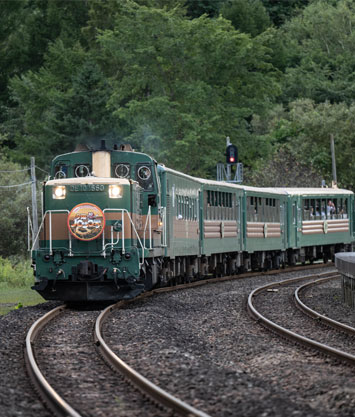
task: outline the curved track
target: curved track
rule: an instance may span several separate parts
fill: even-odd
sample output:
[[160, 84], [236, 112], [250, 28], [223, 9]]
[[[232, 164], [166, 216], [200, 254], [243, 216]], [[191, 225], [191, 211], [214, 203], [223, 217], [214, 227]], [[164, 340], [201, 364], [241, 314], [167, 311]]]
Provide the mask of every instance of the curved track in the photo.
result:
[[266, 291], [275, 291], [275, 287], [286, 286], [301, 281], [319, 278], [318, 281], [312, 282], [297, 288], [295, 294], [296, 305], [303, 311], [312, 317], [348, 333], [355, 337], [355, 329], [337, 322], [319, 314], [305, 305], [299, 298], [299, 292], [303, 290], [308, 286], [323, 282], [327, 280], [338, 278], [339, 276], [337, 272], [305, 276], [291, 279], [279, 282], [275, 282], [258, 288], [254, 290], [249, 294], [247, 306], [249, 314], [255, 319], [263, 325], [279, 335], [292, 341], [314, 349], [322, 353], [329, 355], [355, 366], [355, 355], [349, 353], [342, 350], [338, 349], [304, 336], [279, 325], [266, 317], [258, 311], [253, 302], [257, 296]]
[[[101, 331], [104, 320], [108, 317], [111, 311], [121, 307], [129, 302], [133, 302], [138, 299], [151, 296], [156, 293], [172, 291], [190, 287], [200, 286], [209, 283], [220, 282], [228, 280], [238, 279], [286, 272], [290, 270], [280, 270], [278, 271], [270, 271], [262, 273], [248, 273], [235, 276], [208, 279], [186, 284], [170, 287], [161, 288], [144, 294], [136, 299], [129, 301], [123, 301], [107, 308], [98, 316], [95, 326], [94, 341], [96, 347], [107, 362], [113, 367], [121, 372], [126, 378], [157, 403], [174, 411], [176, 414], [184, 416], [194, 416], [209, 417], [206, 413], [196, 409], [178, 399], [150, 382], [131, 368], [114, 354], [107, 345], [102, 336]], [[41, 372], [35, 358], [34, 348], [40, 332], [50, 321], [66, 310], [67, 306], [63, 305], [50, 311], [34, 323], [31, 327], [26, 337], [25, 354], [26, 364], [30, 377], [41, 396], [54, 414], [60, 416], [80, 417], [82, 415], [67, 403], [52, 387]], [[304, 269], [319, 268], [324, 265], [315, 265], [298, 268], [296, 269]], [[287, 282], [300, 280], [300, 278], [289, 280]], [[279, 284], [274, 284], [264, 287], [266, 288], [274, 286]], [[257, 293], [259, 289], [252, 293]]]
[[[101, 335], [101, 327], [104, 320], [114, 308], [112, 306], [102, 311], [100, 315], [97, 317], [94, 336], [95, 344], [102, 356], [109, 362], [111, 366], [122, 373], [127, 381], [132, 382], [140, 391], [149, 396], [158, 407], [162, 407], [172, 410], [176, 415], [196, 417], [209, 417], [207, 414], [194, 408], [158, 387], [132, 369], [112, 352], [106, 344]], [[42, 399], [56, 416], [61, 416], [80, 417], [86, 413], [72, 407], [54, 388], [48, 381], [40, 369], [36, 359], [35, 352], [36, 343], [40, 335], [41, 331], [49, 322], [63, 313], [69, 311], [64, 304], [50, 311], [43, 316], [32, 325], [26, 337], [25, 356], [28, 373], [35, 387], [39, 393]], [[115, 308], [127, 304], [127, 302], [120, 302]]]
[[143, 392], [151, 397], [155, 401], [172, 410], [179, 415], [189, 417], [208, 417], [208, 414], [196, 409], [195, 408], [173, 396], [156, 385], [131, 368], [128, 364], [121, 359], [108, 347], [103, 338], [101, 332], [104, 321], [114, 309], [118, 309], [127, 303], [121, 302], [114, 305], [107, 307], [99, 316], [96, 321], [95, 328], [95, 343], [100, 353], [111, 366], [120, 372], [131, 382]]
[[312, 309], [303, 303], [300, 298], [300, 294], [305, 291], [311, 287], [316, 285], [320, 285], [327, 281], [332, 280], [339, 276], [331, 277], [321, 278], [321, 279], [305, 284], [297, 288], [294, 295], [296, 305], [299, 309], [312, 318], [317, 320], [321, 322], [338, 330], [348, 334], [354, 337], [355, 335], [355, 328], [347, 325], [323, 315], [316, 311]]
[[38, 366], [33, 348], [40, 331], [46, 324], [65, 310], [66, 306], [64, 305], [55, 308], [47, 313], [35, 322], [31, 327], [26, 337], [25, 354], [26, 365], [30, 377], [40, 395], [55, 415], [61, 416], [80, 417], [80, 414], [69, 405], [52, 387], [41, 372]]

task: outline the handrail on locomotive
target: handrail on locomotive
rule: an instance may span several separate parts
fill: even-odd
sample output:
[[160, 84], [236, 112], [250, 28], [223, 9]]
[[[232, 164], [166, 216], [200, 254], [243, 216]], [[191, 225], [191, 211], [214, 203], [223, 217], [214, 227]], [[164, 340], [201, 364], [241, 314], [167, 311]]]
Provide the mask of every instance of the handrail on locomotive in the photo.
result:
[[[121, 213], [121, 219], [124, 219], [124, 214], [126, 214], [129, 220], [140, 247], [141, 253], [141, 258], [140, 267], [144, 264], [145, 250], [153, 250], [152, 241], [152, 232], [151, 211], [151, 207], [149, 206], [143, 234], [143, 244], [142, 242], [130, 214], [127, 209], [122, 209], [108, 208], [103, 210], [103, 212], [114, 212]], [[63, 212], [69, 214], [69, 210], [47, 210], [44, 214], [37, 234], [30, 249], [31, 253], [36, 249], [36, 246], [39, 242], [39, 237], [45, 222], [47, 215], [49, 216], [49, 251], [50, 255], [53, 255], [52, 223], [52, 213], [58, 213]], [[120, 240], [119, 236], [120, 232], [117, 232], [117, 239], [114, 243], [114, 228], [111, 224], [110, 228], [111, 232], [110, 238], [112, 242], [105, 244], [105, 230], [102, 234], [102, 250], [101, 254], [105, 259], [106, 255], [106, 248], [110, 246], [112, 251], [121, 240], [122, 244], [120, 248], [123, 255], [125, 252], [125, 231], [124, 220], [122, 220], [122, 236]], [[161, 207], [160, 214], [162, 221], [163, 230], [162, 231], [161, 246], [165, 248], [167, 244], [166, 229], [166, 207]], [[68, 249], [68, 256], [73, 256], [72, 245], [72, 237], [68, 229]], [[147, 227], [149, 234], [149, 247], [146, 246], [146, 239]], [[30, 228], [28, 228], [28, 241], [30, 242], [31, 239], [30, 234]], [[28, 211], [28, 224], [30, 224], [31, 218], [29, 210]]]

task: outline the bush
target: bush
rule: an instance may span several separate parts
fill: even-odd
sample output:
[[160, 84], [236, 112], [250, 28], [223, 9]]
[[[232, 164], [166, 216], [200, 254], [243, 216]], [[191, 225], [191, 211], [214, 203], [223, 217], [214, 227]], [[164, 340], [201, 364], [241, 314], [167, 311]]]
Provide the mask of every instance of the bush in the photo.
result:
[[30, 266], [30, 261], [26, 259], [22, 258], [12, 259], [8, 259], [0, 257], [0, 282], [6, 283], [10, 287], [27, 287], [33, 285], [34, 281], [33, 272]]
[[0, 208], [0, 234], [1, 238], [0, 243], [0, 256], [6, 258], [10, 256], [17, 256], [19, 255], [26, 256], [27, 250], [27, 212], [26, 207], [31, 207], [31, 184], [23, 186], [10, 188], [4, 188], [4, 186], [27, 183], [30, 181], [29, 172], [26, 168], [14, 163], [8, 161], [2, 157], [0, 151], [0, 199], [1, 203]]

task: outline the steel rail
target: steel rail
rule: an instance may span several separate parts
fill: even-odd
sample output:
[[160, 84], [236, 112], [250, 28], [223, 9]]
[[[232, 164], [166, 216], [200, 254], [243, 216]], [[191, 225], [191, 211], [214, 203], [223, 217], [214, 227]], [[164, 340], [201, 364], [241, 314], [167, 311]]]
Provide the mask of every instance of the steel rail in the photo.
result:
[[112, 311], [121, 307], [126, 303], [123, 301], [108, 307], [100, 313], [95, 323], [94, 340], [95, 344], [100, 353], [103, 357], [112, 367], [120, 372], [142, 392], [150, 397], [155, 401], [172, 410], [182, 416], [189, 417], [209, 417], [209, 415], [195, 408], [175, 397], [159, 387], [137, 372], [121, 359], [108, 347], [103, 338], [101, 332], [102, 327], [105, 320]]
[[66, 307], [64, 304], [50, 311], [37, 320], [31, 327], [26, 336], [25, 351], [25, 355], [26, 367], [31, 380], [34, 384], [43, 399], [56, 416], [65, 417], [81, 417], [81, 415], [75, 410], [55, 391], [42, 374], [35, 359], [34, 348], [36, 340], [42, 328], [50, 321], [64, 311]]
[[335, 272], [334, 273], [330, 273], [304, 276], [283, 281], [273, 283], [256, 288], [249, 294], [247, 306], [249, 314], [256, 320], [269, 329], [283, 337], [284, 337], [294, 342], [297, 342], [305, 346], [310, 347], [328, 355], [332, 356], [338, 359], [345, 361], [351, 365], [355, 365], [355, 356], [346, 352], [340, 350], [316, 341], [301, 335], [279, 325], [262, 315], [255, 307], [253, 303], [253, 300], [256, 296], [265, 291], [276, 287], [291, 284], [303, 280], [322, 277], [324, 278], [336, 275], [339, 273]]
[[323, 284], [323, 283], [333, 279], [338, 278], [342, 275], [339, 274], [337, 276], [324, 278], [308, 283], [307, 283], [297, 288], [294, 294], [294, 297], [296, 305], [299, 309], [309, 316], [319, 321], [336, 329], [346, 333], [352, 336], [355, 336], [355, 328], [347, 325], [335, 320], [328, 317], [312, 309], [304, 303], [302, 301], [300, 298], [300, 293], [303, 292], [312, 286]]

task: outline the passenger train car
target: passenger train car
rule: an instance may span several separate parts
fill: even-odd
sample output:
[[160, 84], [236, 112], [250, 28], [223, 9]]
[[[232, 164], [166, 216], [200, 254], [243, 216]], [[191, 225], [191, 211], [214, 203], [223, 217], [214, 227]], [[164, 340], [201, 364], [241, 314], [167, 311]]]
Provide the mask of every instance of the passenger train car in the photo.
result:
[[81, 146], [75, 152], [57, 156], [52, 162], [50, 177], [43, 185], [43, 216], [39, 232], [32, 249], [32, 262], [36, 277], [34, 288], [46, 299], [57, 299], [67, 301], [112, 301], [134, 297], [155, 286], [192, 280], [211, 275], [222, 276], [248, 270], [265, 270], [299, 262], [332, 259], [335, 252], [352, 250], [355, 241], [354, 195], [351, 191], [325, 188], [290, 189], [284, 188], [259, 188], [195, 178], [160, 165], [148, 155], [134, 151], [127, 145], [108, 150], [103, 143], [100, 149], [94, 150]]

